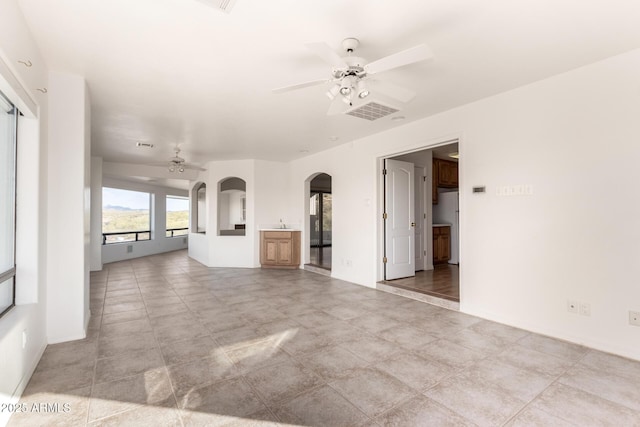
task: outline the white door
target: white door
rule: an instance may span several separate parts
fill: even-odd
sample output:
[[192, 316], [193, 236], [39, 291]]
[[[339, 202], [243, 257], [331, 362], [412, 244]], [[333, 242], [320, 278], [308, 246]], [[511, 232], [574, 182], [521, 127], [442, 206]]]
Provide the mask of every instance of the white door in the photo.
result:
[[426, 185], [425, 176], [426, 172], [424, 167], [420, 166], [415, 166], [415, 182], [415, 197], [414, 201], [415, 205], [415, 226], [414, 230], [415, 242], [415, 271], [420, 271], [425, 269], [425, 260], [426, 256], [424, 243], [425, 241], [424, 229], [425, 217], [425, 208], [424, 204], [425, 186]]
[[414, 163], [385, 159], [385, 212], [387, 216], [385, 223], [385, 256], [387, 260], [385, 267], [385, 279], [390, 280], [415, 275], [415, 256], [414, 229], [415, 225], [414, 196]]

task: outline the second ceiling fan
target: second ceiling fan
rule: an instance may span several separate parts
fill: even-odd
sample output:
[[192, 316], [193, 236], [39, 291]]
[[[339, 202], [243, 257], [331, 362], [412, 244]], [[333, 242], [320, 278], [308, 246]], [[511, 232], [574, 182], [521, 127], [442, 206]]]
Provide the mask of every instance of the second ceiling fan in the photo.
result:
[[416, 93], [403, 87], [387, 82], [373, 78], [376, 74], [386, 71], [432, 58], [433, 54], [426, 44], [422, 44], [368, 63], [363, 58], [352, 55], [359, 44], [359, 40], [355, 38], [347, 38], [342, 41], [342, 47], [348, 55], [341, 57], [325, 43], [312, 43], [304, 45], [309, 49], [332, 66], [330, 77], [292, 85], [272, 90], [276, 93], [281, 93], [321, 84], [332, 83], [326, 94], [333, 101], [327, 114], [337, 114], [345, 111], [345, 103], [347, 109], [352, 106], [354, 101], [368, 97], [372, 90], [404, 103], [408, 102], [415, 97]]

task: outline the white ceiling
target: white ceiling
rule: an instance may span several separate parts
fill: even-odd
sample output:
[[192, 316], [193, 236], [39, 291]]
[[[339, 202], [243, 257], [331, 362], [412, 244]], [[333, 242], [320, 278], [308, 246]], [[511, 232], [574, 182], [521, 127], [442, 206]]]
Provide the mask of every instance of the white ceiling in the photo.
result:
[[[180, 144], [182, 157], [197, 165], [212, 160], [252, 158], [287, 161], [362, 137], [640, 47], [640, 3], [636, 0], [428, 0], [315, 0], [239, 0], [229, 15], [196, 0], [18, 0], [50, 69], [85, 75], [91, 93], [93, 154], [112, 162], [146, 163], [170, 159], [175, 144]], [[329, 103], [324, 85], [276, 95], [270, 89], [329, 76], [330, 67], [304, 47], [305, 42], [326, 42], [339, 53], [342, 38], [357, 37], [362, 43], [356, 53], [370, 61], [426, 42], [433, 52], [435, 59], [379, 74], [379, 78], [416, 90], [418, 96], [393, 116], [406, 116], [405, 121], [393, 121], [388, 117], [372, 122], [345, 115], [326, 116]], [[135, 148], [138, 141], [154, 143], [152, 150]]]

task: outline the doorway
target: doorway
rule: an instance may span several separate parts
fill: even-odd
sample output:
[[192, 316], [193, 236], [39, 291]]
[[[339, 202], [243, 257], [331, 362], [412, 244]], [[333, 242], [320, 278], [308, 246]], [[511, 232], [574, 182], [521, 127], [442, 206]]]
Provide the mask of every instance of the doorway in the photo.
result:
[[332, 207], [331, 176], [321, 172], [310, 181], [309, 207], [309, 265], [327, 270], [331, 270], [332, 228]]
[[[449, 141], [442, 144], [385, 159], [383, 168], [384, 202], [382, 219], [383, 245], [383, 280], [378, 283], [459, 303], [459, 259], [458, 150], [458, 141]], [[396, 263], [407, 259], [412, 255], [416, 258], [412, 266], [404, 265], [399, 275]], [[404, 230], [402, 244], [397, 244], [398, 225], [406, 228], [407, 223], [412, 227], [408, 230]], [[410, 255], [405, 254], [410, 247]], [[405, 244], [411, 238], [410, 245]]]

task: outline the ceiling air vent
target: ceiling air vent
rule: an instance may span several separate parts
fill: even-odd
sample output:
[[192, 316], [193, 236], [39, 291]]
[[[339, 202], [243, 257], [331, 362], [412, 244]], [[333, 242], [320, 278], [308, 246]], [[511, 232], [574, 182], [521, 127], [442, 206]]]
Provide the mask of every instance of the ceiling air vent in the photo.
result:
[[201, 2], [218, 9], [226, 13], [230, 13], [232, 8], [233, 8], [237, 0], [198, 0]]
[[383, 105], [376, 102], [370, 102], [357, 108], [346, 113], [346, 114], [371, 121], [384, 117], [399, 111], [399, 110], [394, 108]]

